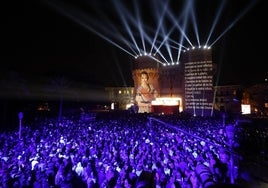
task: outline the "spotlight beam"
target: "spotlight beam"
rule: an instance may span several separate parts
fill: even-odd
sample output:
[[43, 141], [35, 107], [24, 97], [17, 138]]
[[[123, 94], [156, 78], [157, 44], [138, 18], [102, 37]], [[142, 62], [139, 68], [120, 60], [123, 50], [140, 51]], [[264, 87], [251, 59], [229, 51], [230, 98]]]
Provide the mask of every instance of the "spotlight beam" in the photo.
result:
[[193, 3], [190, 11], [193, 25], [195, 33], [197, 40], [198, 46], [200, 46], [200, 42], [198, 28], [197, 24], [196, 17], [195, 13], [194, 8], [195, 7]]
[[[107, 22], [104, 24], [99, 24], [99, 22], [100, 21], [96, 20], [94, 22], [96, 26], [96, 27], [100, 28], [100, 30], [104, 33], [105, 33], [110, 36], [111, 36], [116, 39], [120, 41], [126, 45], [126, 46], [130, 48], [130, 49], [135, 55], [139, 54], [140, 52], [138, 51], [139, 50], [135, 44], [135, 43], [133, 44], [129, 42], [118, 29], [111, 21], [102, 11], [98, 11], [98, 14]], [[137, 54], [137, 51], [139, 52]], [[93, 20], [92, 23], [93, 25]]]
[[[82, 15], [81, 11], [79, 11], [79, 15], [73, 15], [75, 12], [75, 8], [74, 10], [73, 7], [69, 7], [69, 10], [68, 7], [66, 5], [62, 4], [60, 6], [54, 3], [47, 1], [48, 5], [53, 7], [54, 8], [60, 13], [70, 19], [76, 23], [80, 25], [89, 31], [93, 32], [95, 34], [103, 39], [109, 43], [115, 46], [133, 57], [135, 57], [135, 55], [131, 53], [115, 42], [110, 39], [106, 36], [96, 30], [92, 27], [88, 26], [90, 25], [86, 23], [86, 22], [82, 20]], [[77, 11], [76, 13], [77, 14]], [[78, 18], [79, 17], [81, 18]]]
[[146, 47], [145, 45], [143, 33], [144, 33], [141, 21], [140, 14], [139, 10], [138, 1], [135, 1], [138, 3], [134, 3], [134, 7], [136, 18], [137, 18], [138, 28], [140, 35], [142, 44], [144, 51], [146, 51]]
[[118, 14], [120, 18], [123, 23], [123, 24], [127, 31], [129, 36], [130, 36], [131, 39], [134, 44], [135, 45], [138, 52], [141, 53], [140, 48], [139, 48], [135, 39], [128, 23], [123, 14], [120, 13], [122, 12], [126, 12], [126, 10], [124, 6], [119, 2], [121, 1], [116, 1], [116, 2], [114, 1], [115, 6]]
[[222, 32], [210, 46], [213, 46], [224, 34], [232, 28], [235, 24], [236, 23], [255, 5], [257, 1], [252, 1], [242, 12], [235, 20], [234, 18], [234, 21]]
[[172, 21], [175, 25], [177, 29], [179, 29], [180, 32], [190, 45], [193, 46], [191, 42], [185, 32], [177, 22], [177, 20], [172, 13], [168, 11], [169, 12], [167, 12], [169, 17], [170, 17]]
[[[193, 5], [192, 1], [187, 1], [185, 12], [184, 14], [185, 20], [183, 24], [183, 30], [185, 30], [186, 26], [188, 22], [187, 23], [188, 19], [188, 15], [190, 14], [185, 14], [189, 12], [190, 6], [191, 5]], [[184, 38], [182, 35], [180, 38], [180, 42], [178, 43], [179, 47], [177, 55], [177, 61], [178, 63], [180, 58], [182, 45], [179, 45], [183, 43], [184, 39]]]
[[155, 12], [159, 14], [156, 14], [156, 18], [157, 16], [159, 20], [158, 24], [154, 37], [153, 41], [151, 46], [150, 53], [152, 53], [153, 48], [155, 44], [157, 38], [162, 25], [165, 14], [168, 6], [166, 5], [168, 5], [168, 1], [165, 2], [167, 2], [164, 7], [162, 14], [160, 15], [161, 14], [157, 12]]
[[[140, 2], [132, 1], [134, 4], [134, 14], [129, 8], [122, 0], [112, 0], [118, 16], [119, 20], [123, 25], [123, 30], [120, 31], [116, 24], [100, 9], [96, 9], [101, 17], [101, 21], [96, 18], [92, 17], [78, 7], [74, 7], [73, 4], [69, 4], [62, 1], [47, 0], [46, 3], [60, 13], [111, 44], [133, 57], [144, 52], [145, 54], [149, 45], [149, 55], [153, 52], [161, 57], [164, 62], [168, 62], [164, 55], [163, 50], [173, 63], [173, 51], [178, 52], [177, 61], [179, 60], [182, 48], [188, 49], [182, 45], [186, 40], [193, 48], [194, 46], [186, 34], [186, 29], [189, 22], [189, 17], [191, 18], [198, 45], [200, 45], [200, 38], [198, 28], [197, 18], [194, 9], [194, 0], [187, 0], [183, 6], [183, 11], [180, 13], [179, 18], [176, 18], [173, 12], [169, 7], [169, 1], [161, 1], [160, 4], [153, 3], [155, 9], [151, 13], [155, 14], [156, 22], [156, 27], [152, 28], [143, 21], [142, 16], [142, 8]], [[252, 1], [216, 39], [210, 46], [214, 45], [217, 41], [239, 21], [258, 1]], [[219, 6], [208, 35], [205, 45], [208, 44], [218, 22], [224, 6], [224, 1]], [[175, 33], [174, 31], [180, 35], [179, 42], [173, 40], [171, 36]], [[177, 47], [171, 44], [171, 42], [179, 46]], [[171, 27], [167, 27], [168, 25], [171, 21]], [[163, 49], [163, 45], [166, 47]]]
[[222, 12], [223, 8], [225, 4], [225, 1], [221, 1], [223, 2], [221, 3], [218, 11], [217, 10], [217, 14], [215, 20], [213, 21], [212, 28], [210, 30], [209, 35], [206, 41], [205, 45], [209, 45], [208, 44], [209, 41], [213, 31], [214, 31], [215, 27], [218, 22], [220, 16]]

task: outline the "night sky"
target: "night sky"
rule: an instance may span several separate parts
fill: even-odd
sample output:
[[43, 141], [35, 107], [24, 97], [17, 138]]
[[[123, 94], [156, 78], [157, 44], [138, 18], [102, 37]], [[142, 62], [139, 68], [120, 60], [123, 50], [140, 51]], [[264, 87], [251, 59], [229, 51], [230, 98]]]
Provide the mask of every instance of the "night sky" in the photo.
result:
[[[125, 37], [127, 32], [119, 18], [110, 0], [89, 0], [63, 1], [59, 0], [37, 1], [29, 0], [27, 1], [7, 1], [2, 7], [4, 15], [2, 24], [1, 44], [2, 48], [1, 65], [1, 76], [10, 71], [16, 71], [29, 82], [38, 82], [57, 75], [62, 75], [71, 80], [102, 86], [133, 86], [131, 71], [133, 66], [134, 58], [123, 50], [105, 40], [102, 36], [107, 37], [124, 48], [127, 48], [127, 44], [123, 44], [110, 36], [105, 32], [111, 25], [121, 31]], [[223, 33], [225, 29], [229, 28], [212, 47], [213, 61], [217, 64], [219, 73], [216, 77], [218, 84], [246, 84], [262, 82], [268, 75], [266, 52], [267, 30], [267, 8], [265, 1], [235, 0], [230, 0], [226, 2], [214, 31], [211, 36], [212, 42]], [[197, 0], [196, 13], [200, 35], [200, 40], [204, 41], [209, 31], [216, 16], [218, 6], [223, 0]], [[149, 0], [123, 1], [117, 1], [122, 2], [127, 11], [121, 10], [125, 16], [127, 12], [133, 15], [134, 2], [139, 2], [141, 19], [146, 26], [153, 26], [155, 17], [152, 15], [155, 9], [152, 3], [162, 3], [167, 1], [157, 0]], [[169, 9], [177, 17], [183, 12], [181, 0], [170, 0]], [[196, 44], [191, 26], [189, 26], [189, 38]], [[178, 30], [169, 36], [177, 40], [180, 34]], [[168, 29], [172, 25], [169, 19], [166, 24]], [[253, 6], [248, 9], [245, 8], [253, 2]], [[184, 41], [185, 46], [189, 45]], [[98, 31], [100, 35], [93, 31]]]

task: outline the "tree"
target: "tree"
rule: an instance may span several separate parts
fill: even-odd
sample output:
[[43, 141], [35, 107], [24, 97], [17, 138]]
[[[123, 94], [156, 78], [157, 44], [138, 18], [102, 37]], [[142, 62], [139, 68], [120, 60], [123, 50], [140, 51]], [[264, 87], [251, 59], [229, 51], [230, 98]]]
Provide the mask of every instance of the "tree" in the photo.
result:
[[76, 95], [77, 94], [73, 91], [69, 89], [73, 82], [70, 80], [69, 80], [63, 76], [57, 76], [53, 78], [52, 77], [49, 81], [49, 84], [45, 91], [47, 91], [56, 95], [49, 95], [52, 97], [56, 96], [55, 97], [60, 100], [59, 101], [58, 116], [58, 122], [60, 122], [62, 121], [63, 109], [63, 102], [64, 98], [68, 98], [68, 97]]

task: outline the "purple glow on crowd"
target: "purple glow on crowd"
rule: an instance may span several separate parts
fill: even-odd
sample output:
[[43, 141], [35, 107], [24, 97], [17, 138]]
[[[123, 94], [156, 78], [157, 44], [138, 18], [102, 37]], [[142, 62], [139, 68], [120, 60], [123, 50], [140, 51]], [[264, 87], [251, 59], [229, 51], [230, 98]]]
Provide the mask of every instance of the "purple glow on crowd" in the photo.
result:
[[[235, 121], [230, 120], [226, 127], [221, 118], [203, 117], [191, 117], [186, 114], [173, 115], [167, 116], [148, 114], [115, 113], [107, 112], [102, 115], [92, 116], [81, 116], [77, 118], [64, 118], [60, 123], [55, 119], [36, 119], [32, 126], [23, 126], [20, 140], [17, 131], [5, 132], [0, 135], [1, 180], [0, 187], [106, 187], [203, 187], [203, 188], [216, 186], [221, 184], [240, 187], [241, 183], [249, 183], [251, 178], [248, 172], [243, 168], [246, 158], [241, 141], [249, 139], [251, 132], [245, 128], [241, 128]], [[250, 144], [246, 148], [250, 151]]]

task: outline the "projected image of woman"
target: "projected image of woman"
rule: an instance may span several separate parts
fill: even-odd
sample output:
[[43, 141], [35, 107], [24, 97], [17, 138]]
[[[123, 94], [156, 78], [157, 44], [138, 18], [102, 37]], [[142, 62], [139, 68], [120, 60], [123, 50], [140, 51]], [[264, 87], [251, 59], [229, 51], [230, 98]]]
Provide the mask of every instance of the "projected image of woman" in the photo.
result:
[[148, 108], [147, 109], [143, 107], [150, 107], [151, 106], [151, 102], [157, 97], [157, 92], [152, 84], [149, 83], [149, 75], [146, 71], [142, 71], [141, 74], [140, 78], [141, 84], [138, 86], [136, 96], [136, 101], [139, 107], [139, 112], [147, 112], [148, 110]]

